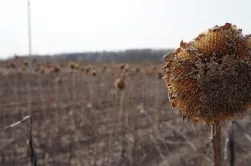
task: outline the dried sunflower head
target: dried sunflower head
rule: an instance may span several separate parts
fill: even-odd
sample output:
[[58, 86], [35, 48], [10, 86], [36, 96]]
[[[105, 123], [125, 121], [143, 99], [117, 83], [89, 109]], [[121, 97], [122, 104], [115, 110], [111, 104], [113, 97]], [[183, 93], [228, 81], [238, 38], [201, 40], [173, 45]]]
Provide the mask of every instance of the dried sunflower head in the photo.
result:
[[126, 87], [125, 80], [124, 82], [123, 76], [122, 78], [118, 78], [116, 79], [114, 84], [116, 88], [120, 90], [124, 90]]
[[165, 57], [165, 64], [163, 68], [165, 71], [165, 80], [169, 93], [169, 98], [172, 106], [178, 108], [180, 113], [184, 118], [188, 118], [194, 122], [200, 121], [204, 121], [209, 124], [213, 123], [215, 121], [230, 119], [237, 115], [242, 116], [251, 106], [251, 36], [243, 36], [241, 29], [239, 29], [234, 25], [227, 23], [222, 26], [216, 26], [201, 34], [199, 36], [189, 43], [181, 42], [180, 47]]
[[29, 64], [29, 62], [26, 58], [23, 62], [23, 65], [27, 67]]
[[52, 68], [52, 72], [57, 73], [58, 73], [62, 70], [61, 69], [59, 65], [54, 65]]
[[73, 70], [79, 70], [80, 67], [78, 63], [74, 62], [71, 62], [70, 64], [70, 68]]
[[97, 73], [94, 69], [91, 73], [92, 76], [95, 77], [97, 76]]
[[125, 67], [125, 65], [123, 64], [122, 65], [121, 63], [120, 68], [122, 71]]
[[140, 68], [138, 66], [135, 70], [136, 73], [139, 73], [140, 72]]

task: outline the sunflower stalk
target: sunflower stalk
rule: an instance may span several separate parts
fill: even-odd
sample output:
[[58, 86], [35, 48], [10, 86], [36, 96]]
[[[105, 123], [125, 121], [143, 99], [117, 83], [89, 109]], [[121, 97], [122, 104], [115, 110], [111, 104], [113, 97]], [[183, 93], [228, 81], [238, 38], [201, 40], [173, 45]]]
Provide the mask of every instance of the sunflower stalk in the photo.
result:
[[235, 147], [234, 132], [234, 123], [232, 120], [231, 127], [229, 135], [229, 140], [228, 144], [229, 142], [229, 147], [230, 155], [229, 164], [230, 166], [234, 166], [235, 164]]
[[215, 122], [215, 123], [211, 125], [211, 133], [212, 149], [213, 147], [212, 153], [213, 151], [214, 166], [221, 166], [221, 127], [220, 122]]

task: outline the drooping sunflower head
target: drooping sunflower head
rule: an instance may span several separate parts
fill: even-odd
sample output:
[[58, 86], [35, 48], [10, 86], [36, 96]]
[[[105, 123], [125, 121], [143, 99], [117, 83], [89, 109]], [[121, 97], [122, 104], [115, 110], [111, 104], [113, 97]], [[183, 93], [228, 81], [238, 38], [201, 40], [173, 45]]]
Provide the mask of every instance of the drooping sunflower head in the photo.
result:
[[163, 68], [165, 71], [165, 81], [169, 94], [169, 98], [172, 106], [178, 108], [180, 113], [184, 118], [188, 118], [194, 122], [200, 121], [204, 121], [209, 124], [213, 123], [215, 121], [230, 119], [237, 115], [242, 116], [251, 106], [251, 37], [247, 35], [243, 36], [241, 29], [239, 29], [234, 25], [227, 23], [222, 26], [216, 26], [201, 34], [191, 42], [186, 43], [182, 41], [180, 47], [165, 57], [165, 64]]

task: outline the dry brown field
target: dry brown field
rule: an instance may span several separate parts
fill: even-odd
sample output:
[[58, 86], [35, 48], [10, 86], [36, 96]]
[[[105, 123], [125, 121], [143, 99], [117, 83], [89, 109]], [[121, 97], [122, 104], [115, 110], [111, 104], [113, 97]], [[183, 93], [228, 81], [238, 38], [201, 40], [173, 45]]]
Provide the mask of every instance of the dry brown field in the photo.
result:
[[[37, 165], [42, 166], [207, 166], [211, 165], [210, 144], [210, 127], [204, 124], [193, 125], [179, 116], [178, 111], [171, 108], [168, 101], [168, 94], [162, 76], [162, 65], [148, 62], [140, 63], [121, 63], [107, 64], [103, 63], [89, 64], [82, 62], [34, 62], [30, 70], [26, 61], [14, 60], [0, 63], [0, 166], [27, 166], [30, 162], [31, 150], [28, 144], [30, 124], [28, 119], [13, 127], [5, 128], [29, 115], [32, 117], [32, 134], [33, 144], [37, 160]], [[251, 166], [251, 143], [240, 129], [235, 127], [236, 166]], [[224, 161], [224, 154], [225, 141], [229, 132], [229, 122], [223, 122], [222, 137], [222, 166], [228, 166], [229, 153]], [[245, 131], [251, 131], [251, 112], [243, 119], [238, 121]], [[122, 77], [126, 87], [121, 90], [114, 85], [116, 80]]]

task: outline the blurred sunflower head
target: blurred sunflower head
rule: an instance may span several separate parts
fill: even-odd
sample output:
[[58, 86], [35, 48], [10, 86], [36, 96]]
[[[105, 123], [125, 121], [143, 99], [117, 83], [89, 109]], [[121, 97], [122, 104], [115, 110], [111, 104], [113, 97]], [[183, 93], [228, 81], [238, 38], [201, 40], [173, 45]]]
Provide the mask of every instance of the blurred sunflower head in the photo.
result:
[[126, 87], [126, 85], [123, 77], [119, 78], [116, 79], [114, 84], [116, 88], [120, 90], [124, 90]]
[[165, 81], [169, 94], [169, 98], [172, 106], [178, 108], [181, 115], [185, 118], [192, 120], [192, 122], [203, 121], [210, 124], [216, 121], [231, 119], [237, 115], [242, 117], [247, 110], [251, 107], [251, 35], [242, 35], [242, 30], [227, 22], [224, 26], [216, 26], [201, 34], [192, 41], [187, 43], [181, 41], [180, 47], [165, 57], [164, 61]]

